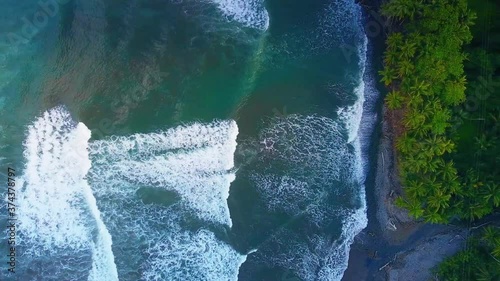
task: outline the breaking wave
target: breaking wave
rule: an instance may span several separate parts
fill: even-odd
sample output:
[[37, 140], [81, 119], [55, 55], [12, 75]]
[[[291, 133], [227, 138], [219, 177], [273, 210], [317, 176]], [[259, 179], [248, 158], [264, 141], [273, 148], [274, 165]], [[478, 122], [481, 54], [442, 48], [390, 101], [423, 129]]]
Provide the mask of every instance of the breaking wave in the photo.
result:
[[183, 205], [203, 220], [224, 224], [231, 226], [229, 211], [226, 201], [229, 194], [229, 187], [235, 176], [231, 170], [234, 166], [233, 155], [236, 146], [237, 126], [234, 121], [221, 121], [205, 125], [197, 123], [168, 130], [164, 132], [147, 134], [137, 134], [126, 137], [115, 137], [110, 140], [96, 141], [91, 144], [91, 152], [95, 169], [91, 170], [94, 179], [98, 178], [102, 181], [106, 180], [111, 183], [115, 182], [115, 186], [126, 184], [138, 187], [128, 189], [116, 188], [108, 189], [104, 188], [97, 192], [104, 194], [115, 193], [135, 193], [137, 188], [141, 186], [147, 186], [174, 191], [181, 196]]
[[103, 222], [90, 187], [85, 178], [87, 173], [91, 166], [87, 149], [91, 133], [83, 123], [77, 123], [73, 122], [68, 112], [59, 107], [46, 112], [29, 127], [25, 147], [26, 164], [18, 200], [19, 207], [18, 215], [21, 242], [26, 251], [24, 255], [28, 257], [32, 255], [36, 258], [54, 255], [60, 255], [62, 251], [92, 253], [92, 262], [88, 280], [118, 280], [117, 272], [111, 245], [111, 236]]
[[217, 6], [229, 20], [233, 20], [243, 24], [248, 27], [259, 29], [264, 31], [268, 29], [269, 25], [269, 16], [264, 4], [264, 0], [209, 0], [218, 5]]
[[[111, 281], [120, 279], [135, 280], [236, 280], [239, 268], [246, 258], [221, 239], [220, 230], [231, 226], [227, 201], [230, 183], [234, 179], [233, 158], [238, 130], [235, 121], [218, 121], [208, 124], [195, 123], [156, 133], [135, 135], [90, 142], [91, 133], [83, 123], [75, 123], [65, 108], [57, 107], [46, 112], [29, 127], [25, 145], [26, 164], [18, 200], [22, 255], [31, 257], [20, 275], [25, 280], [30, 280], [30, 271], [50, 281], [53, 276], [67, 280]], [[147, 201], [145, 196], [155, 199], [159, 193], [165, 200]], [[203, 227], [195, 221], [205, 223]]]
[[[347, 266], [350, 248], [355, 236], [367, 225], [365, 185], [365, 173], [367, 168], [369, 141], [376, 115], [374, 110], [377, 94], [369, 75], [369, 65], [367, 61], [368, 43], [366, 36], [362, 32], [361, 8], [352, 1], [336, 1], [327, 9], [315, 42], [331, 41], [350, 46], [352, 54], [344, 54], [349, 62], [351, 55], [359, 57], [355, 85], [352, 92], [354, 99], [350, 105], [338, 108], [335, 119], [314, 115], [293, 115], [282, 117], [274, 117], [262, 131], [259, 140], [262, 148], [258, 155], [258, 171], [250, 173], [249, 178], [254, 184], [262, 199], [263, 204], [273, 213], [285, 214], [289, 217], [272, 236], [257, 247], [258, 251], [250, 260], [254, 263], [263, 264], [270, 268], [281, 268], [304, 281], [318, 280], [322, 281], [341, 280]], [[341, 225], [341, 230], [332, 230], [331, 225]], [[282, 172], [276, 171], [275, 167], [279, 167]], [[339, 34], [338, 30], [347, 30]], [[321, 48], [329, 45], [320, 44]]]
[[[350, 245], [355, 235], [367, 225], [362, 169], [359, 169], [359, 143], [356, 133], [349, 130], [358, 126], [349, 126], [344, 121], [354, 122], [356, 118], [334, 120], [327, 117], [292, 115], [273, 119], [272, 125], [263, 130], [260, 137], [263, 147], [259, 159], [262, 171], [250, 176], [270, 211], [286, 213], [290, 218], [271, 238], [258, 247], [259, 251], [255, 255], [258, 262], [273, 267], [277, 266], [290, 270], [302, 280], [340, 280], [346, 267]], [[330, 225], [342, 225], [341, 233], [337, 236], [330, 234], [328, 230]], [[280, 167], [284, 173], [272, 172], [274, 167]]]
[[[88, 177], [100, 202], [110, 231], [123, 234], [116, 235], [115, 244], [122, 248], [122, 254], [117, 259], [119, 273], [134, 280], [237, 280], [238, 270], [246, 257], [238, 252], [216, 235], [219, 230], [226, 229], [232, 225], [227, 202], [230, 184], [235, 178], [233, 169], [238, 127], [234, 121], [215, 121], [208, 124], [192, 123], [156, 133], [131, 135], [92, 142], [89, 146], [93, 165]], [[122, 233], [121, 229], [127, 229], [127, 234]]]

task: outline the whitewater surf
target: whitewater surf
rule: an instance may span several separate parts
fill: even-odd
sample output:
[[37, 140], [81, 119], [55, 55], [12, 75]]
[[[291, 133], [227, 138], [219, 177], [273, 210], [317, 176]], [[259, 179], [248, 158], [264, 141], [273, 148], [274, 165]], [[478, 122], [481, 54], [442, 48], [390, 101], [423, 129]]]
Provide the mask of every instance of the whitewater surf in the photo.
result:
[[[19, 280], [93, 280], [100, 281], [173, 280], [242, 281], [265, 280], [340, 280], [347, 266], [349, 250], [354, 238], [366, 225], [365, 176], [368, 170], [369, 139], [374, 126], [376, 93], [369, 60], [369, 45], [363, 30], [361, 8], [352, 0], [290, 1], [285, 7], [280, 0], [197, 0], [135, 1], [78, 0], [66, 5], [25, 46], [0, 45], [5, 54], [0, 65], [13, 66], [0, 75], [0, 161], [17, 170], [18, 246], [19, 263], [16, 276]], [[15, 20], [38, 11], [29, 1], [21, 5], [11, 4], [7, 21], [0, 18], [1, 28], [13, 33], [19, 32]], [[9, 280], [5, 272], [0, 272], [0, 280]], [[0, 250], [7, 245], [2, 236]]]

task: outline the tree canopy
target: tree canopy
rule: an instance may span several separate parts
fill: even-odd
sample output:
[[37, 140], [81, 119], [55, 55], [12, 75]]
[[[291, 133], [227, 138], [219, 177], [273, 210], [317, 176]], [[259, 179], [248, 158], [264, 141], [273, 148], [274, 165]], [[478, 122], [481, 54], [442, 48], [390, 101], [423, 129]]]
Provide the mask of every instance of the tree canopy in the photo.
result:
[[[382, 6], [382, 14], [399, 24], [398, 28], [387, 36], [384, 58], [384, 69], [380, 71], [381, 79], [390, 90], [385, 99], [389, 111], [397, 111], [404, 117], [392, 121], [403, 129], [397, 132], [395, 143], [399, 172], [405, 194], [397, 200], [398, 205], [407, 208], [411, 216], [433, 223], [444, 223], [456, 219], [467, 222], [482, 218], [500, 209], [500, 148], [499, 144], [500, 94], [500, 21], [494, 21], [494, 12], [500, 10], [500, 2], [493, 0], [482, 1], [452, 0], [391, 0]], [[471, 238], [466, 249], [441, 264], [436, 272], [440, 280], [500, 280], [500, 231], [498, 227], [491, 227]]]

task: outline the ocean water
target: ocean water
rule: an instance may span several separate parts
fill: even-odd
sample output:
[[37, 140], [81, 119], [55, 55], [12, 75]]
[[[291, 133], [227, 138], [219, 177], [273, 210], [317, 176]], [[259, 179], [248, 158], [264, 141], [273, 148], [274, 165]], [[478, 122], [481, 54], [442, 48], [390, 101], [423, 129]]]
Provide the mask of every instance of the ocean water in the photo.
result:
[[[340, 280], [347, 265], [349, 249], [354, 237], [367, 223], [364, 183], [368, 165], [367, 153], [374, 120], [376, 94], [371, 77], [368, 42], [364, 33], [362, 10], [353, 0], [150, 0], [71, 0], [23, 1], [5, 0], [0, 3], [0, 149], [1, 176], [7, 181], [7, 167], [15, 168], [16, 273], [8, 273], [9, 250], [7, 233], [0, 237], [0, 280], [87, 280], [92, 281], [135, 280], [205, 280], [210, 281], [243, 280]], [[0, 207], [0, 224], [8, 225], [9, 214], [6, 201]], [[6, 184], [0, 193], [7, 200]]]

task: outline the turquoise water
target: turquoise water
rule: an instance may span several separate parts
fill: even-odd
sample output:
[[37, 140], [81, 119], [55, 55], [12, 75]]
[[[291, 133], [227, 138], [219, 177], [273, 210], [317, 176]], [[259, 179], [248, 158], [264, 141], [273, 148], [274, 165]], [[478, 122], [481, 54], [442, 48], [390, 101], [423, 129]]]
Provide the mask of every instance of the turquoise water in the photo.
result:
[[[367, 139], [373, 124], [372, 106], [375, 95], [370, 85], [366, 38], [363, 30], [361, 8], [351, 0], [286, 1], [282, 0], [203, 0], [120, 1], [101, 0], [45, 2], [8, 0], [1, 3], [0, 38], [0, 150], [2, 167], [16, 168], [17, 264], [14, 276], [1, 268], [0, 280], [340, 280], [347, 265], [348, 251], [353, 238], [366, 224], [364, 181]], [[2, 236], [0, 249], [7, 254], [7, 240]], [[2, 221], [7, 225], [6, 206], [1, 206]]]

